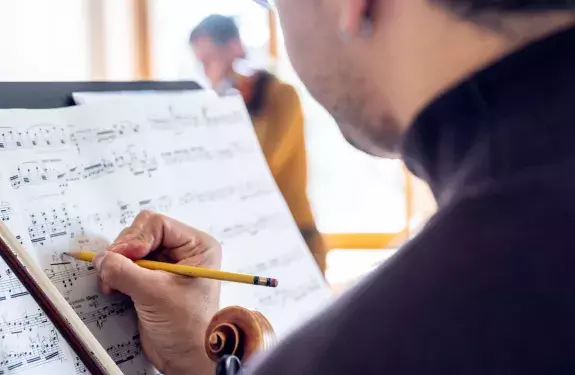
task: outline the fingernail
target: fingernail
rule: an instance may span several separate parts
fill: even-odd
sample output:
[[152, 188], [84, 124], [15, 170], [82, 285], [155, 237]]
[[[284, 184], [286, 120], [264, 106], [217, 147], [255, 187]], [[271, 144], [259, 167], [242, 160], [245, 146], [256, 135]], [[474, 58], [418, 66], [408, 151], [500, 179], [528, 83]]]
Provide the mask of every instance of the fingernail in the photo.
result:
[[94, 256], [93, 263], [97, 271], [99, 272], [102, 263], [107, 254], [107, 251], [102, 251], [100, 252], [99, 252]]
[[112, 245], [108, 250], [108, 251], [117, 253], [124, 249], [128, 246], [128, 244], [124, 242], [121, 243], [113, 244]]

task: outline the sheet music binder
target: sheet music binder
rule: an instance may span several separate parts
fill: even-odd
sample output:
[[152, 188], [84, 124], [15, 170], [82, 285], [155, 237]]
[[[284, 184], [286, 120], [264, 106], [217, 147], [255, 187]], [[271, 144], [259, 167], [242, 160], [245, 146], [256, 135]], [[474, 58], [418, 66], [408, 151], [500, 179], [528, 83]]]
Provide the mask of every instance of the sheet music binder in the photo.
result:
[[198, 90], [202, 87], [193, 81], [168, 81], [164, 82], [156, 81], [134, 81], [132, 82], [0, 82], [0, 108], [6, 109], [11, 108], [21, 108], [32, 109], [65, 107], [75, 105], [71, 93], [78, 92], [145, 91], [171, 91]]
[[[17, 108], [32, 109], [42, 109], [66, 107], [75, 105], [72, 95], [75, 92], [106, 92], [129, 91], [181, 91], [198, 90], [202, 87], [193, 81], [169, 82], [147, 81], [135, 81], [133, 82], [0, 82], [0, 108], [5, 109]], [[70, 332], [70, 328], [46, 298], [41, 292], [36, 292], [35, 281], [31, 279], [25, 269], [12, 269], [24, 286], [28, 286], [28, 290], [45, 313], [67, 340], [70, 345], [85, 362], [87, 368], [95, 374], [103, 373], [97, 362], [90, 356], [89, 349], [82, 346], [75, 339], [74, 334]], [[19, 263], [3, 239], [0, 249], [2, 257], [11, 268], [18, 268]]]

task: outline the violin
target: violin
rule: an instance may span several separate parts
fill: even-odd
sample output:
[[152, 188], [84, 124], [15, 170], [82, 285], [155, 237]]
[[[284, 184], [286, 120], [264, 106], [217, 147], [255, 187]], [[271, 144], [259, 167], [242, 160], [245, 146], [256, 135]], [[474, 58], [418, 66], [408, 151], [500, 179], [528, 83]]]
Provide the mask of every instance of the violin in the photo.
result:
[[275, 333], [270, 323], [265, 316], [258, 312], [237, 306], [232, 306], [221, 310], [213, 317], [206, 331], [204, 345], [207, 356], [217, 365], [216, 374], [221, 375], [233, 375], [240, 371], [241, 363], [248, 361], [256, 352], [269, 351], [276, 343]]

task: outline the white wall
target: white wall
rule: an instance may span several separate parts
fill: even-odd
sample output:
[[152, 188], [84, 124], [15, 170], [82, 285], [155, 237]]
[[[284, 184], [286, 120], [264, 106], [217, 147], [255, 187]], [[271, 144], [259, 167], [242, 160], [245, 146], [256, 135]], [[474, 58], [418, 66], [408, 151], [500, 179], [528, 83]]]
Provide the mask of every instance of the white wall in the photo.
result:
[[88, 48], [88, 35], [84, 0], [0, 0], [0, 81], [67, 80], [84, 80], [90, 78], [90, 68]]

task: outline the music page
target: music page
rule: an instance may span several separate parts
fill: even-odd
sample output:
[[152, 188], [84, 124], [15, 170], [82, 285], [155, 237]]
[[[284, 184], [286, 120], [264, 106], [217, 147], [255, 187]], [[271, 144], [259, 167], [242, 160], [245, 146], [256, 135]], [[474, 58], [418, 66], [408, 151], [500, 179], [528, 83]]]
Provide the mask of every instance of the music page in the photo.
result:
[[[44, 271], [125, 374], [158, 374], [143, 355], [134, 309], [130, 300], [122, 296], [105, 296], [99, 293], [94, 266], [89, 263], [73, 260], [62, 255], [63, 251], [104, 250], [141, 210], [160, 212], [210, 233], [221, 242], [224, 255], [223, 270], [278, 278], [278, 289], [223, 282], [221, 306], [238, 305], [259, 310], [269, 319], [278, 335], [282, 337], [331, 300], [331, 294], [294, 222], [267, 166], [245, 107], [240, 97], [215, 98], [210, 96], [147, 96], [139, 100], [98, 103], [53, 110], [0, 110], [0, 217]], [[0, 261], [0, 374], [83, 374], [87, 371], [8, 267]]]

